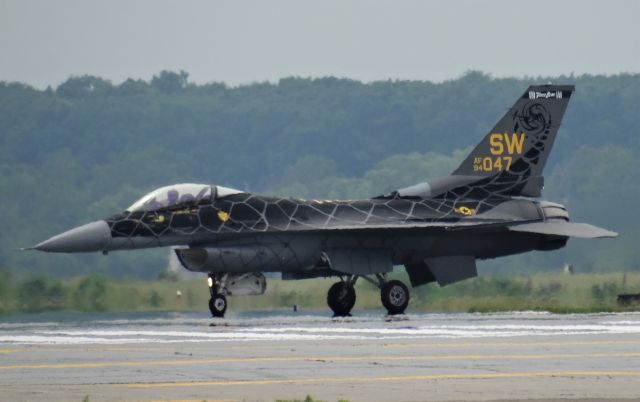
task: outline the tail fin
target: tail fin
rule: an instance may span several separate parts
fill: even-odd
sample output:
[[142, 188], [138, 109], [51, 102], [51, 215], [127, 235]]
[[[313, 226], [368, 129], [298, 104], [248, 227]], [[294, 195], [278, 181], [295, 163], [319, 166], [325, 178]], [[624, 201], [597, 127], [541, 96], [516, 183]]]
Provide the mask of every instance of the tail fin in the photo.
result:
[[479, 179], [482, 183], [482, 187], [491, 187], [491, 192], [507, 195], [540, 196], [544, 181], [542, 173], [569, 100], [574, 90], [573, 85], [542, 85], [540, 86], [530, 86], [526, 91], [453, 173], [453, 175]]

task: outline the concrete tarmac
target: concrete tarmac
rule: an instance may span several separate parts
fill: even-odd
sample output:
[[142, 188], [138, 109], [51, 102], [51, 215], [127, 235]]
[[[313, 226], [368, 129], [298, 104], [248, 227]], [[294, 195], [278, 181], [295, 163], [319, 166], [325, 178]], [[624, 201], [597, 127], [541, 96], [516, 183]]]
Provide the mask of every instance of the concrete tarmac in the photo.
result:
[[332, 320], [328, 315], [240, 314], [214, 323], [203, 314], [174, 315], [166, 314], [102, 316], [78, 315], [59, 315], [40, 317], [35, 322], [26, 315], [0, 322], [0, 401], [52, 400], [59, 401], [109, 401], [113, 400], [136, 401], [178, 400], [209, 401], [273, 401], [277, 399], [304, 399], [307, 394], [324, 401], [381, 401], [594, 400], [622, 400], [640, 398], [640, 314], [555, 315], [542, 313], [470, 314], [414, 314], [387, 322], [380, 312], [368, 312], [349, 319]]

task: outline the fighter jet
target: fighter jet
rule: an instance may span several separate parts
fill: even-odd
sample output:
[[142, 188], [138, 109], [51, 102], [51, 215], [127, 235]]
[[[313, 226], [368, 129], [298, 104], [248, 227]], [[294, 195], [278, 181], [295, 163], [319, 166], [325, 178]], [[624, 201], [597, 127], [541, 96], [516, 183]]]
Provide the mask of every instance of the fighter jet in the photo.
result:
[[223, 317], [227, 308], [227, 296], [265, 293], [266, 284], [265, 272], [280, 272], [283, 279], [340, 278], [328, 291], [327, 302], [336, 317], [349, 315], [356, 301], [355, 283], [360, 277], [379, 286], [382, 304], [390, 315], [405, 313], [411, 296], [405, 283], [386, 277], [396, 266], [404, 266], [413, 287], [435, 282], [443, 286], [477, 276], [476, 261], [538, 250], [555, 250], [564, 247], [570, 237], [589, 238], [616, 237], [617, 233], [583, 223], [570, 222], [567, 209], [561, 204], [539, 200], [544, 181], [543, 170], [574, 87], [569, 85], [544, 85], [529, 87], [452, 174], [432, 182], [426, 182], [367, 199], [357, 200], [309, 200], [261, 195], [209, 184], [178, 184], [159, 188], [144, 196], [121, 213], [66, 231], [31, 248], [47, 252], [103, 252], [154, 247], [173, 247], [181, 264], [188, 270], [206, 273], [211, 296], [209, 306], [212, 316]]

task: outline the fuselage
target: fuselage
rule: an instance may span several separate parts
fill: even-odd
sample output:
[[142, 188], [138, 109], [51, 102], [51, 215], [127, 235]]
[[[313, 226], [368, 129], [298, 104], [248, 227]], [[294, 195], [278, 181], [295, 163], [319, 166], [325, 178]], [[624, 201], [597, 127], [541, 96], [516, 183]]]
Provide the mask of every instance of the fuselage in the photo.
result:
[[[94, 222], [57, 236], [36, 246], [40, 250], [58, 252], [75, 252], [108, 251], [168, 246], [178, 247], [177, 254], [186, 269], [207, 272], [306, 272], [327, 267], [325, 251], [335, 249], [386, 250], [395, 266], [420, 262], [426, 258], [453, 255], [468, 255], [478, 259], [491, 258], [534, 250], [547, 250], [562, 247], [566, 242], [566, 237], [533, 233], [518, 233], [509, 231], [507, 226], [514, 222], [544, 222], [546, 205], [564, 211], [563, 206], [514, 197], [489, 197], [481, 200], [443, 197], [430, 198], [404, 197], [397, 194], [362, 200], [307, 200], [259, 195], [216, 186], [200, 185], [177, 185], [165, 187], [147, 195], [126, 210], [103, 221]], [[568, 218], [565, 211], [561, 218]]]
[[[176, 246], [207, 250], [207, 256], [198, 251], [178, 253], [186, 268], [205, 272], [304, 271], [321, 265], [323, 252], [329, 248], [389, 249], [394, 264], [408, 264], [428, 257], [463, 253], [478, 258], [490, 258], [538, 249], [550, 249], [550, 244], [559, 245], [557, 236], [508, 232], [501, 224], [517, 221], [543, 221], [545, 216], [539, 202], [505, 197], [489, 198], [481, 201], [469, 199], [420, 199], [408, 197], [384, 197], [362, 200], [306, 200], [265, 196], [248, 193], [236, 193], [219, 196], [214, 189], [212, 198], [150, 210], [126, 211], [106, 220], [110, 230], [110, 240], [103, 250], [132, 249], [159, 246]], [[474, 230], [464, 230], [467, 225], [473, 225]]]

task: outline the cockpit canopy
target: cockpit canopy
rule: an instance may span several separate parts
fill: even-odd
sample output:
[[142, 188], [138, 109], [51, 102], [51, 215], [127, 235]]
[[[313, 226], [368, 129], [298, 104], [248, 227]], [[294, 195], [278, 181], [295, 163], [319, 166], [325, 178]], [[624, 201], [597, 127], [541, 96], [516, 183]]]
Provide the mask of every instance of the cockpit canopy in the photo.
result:
[[170, 208], [210, 203], [212, 200], [234, 194], [242, 193], [241, 191], [223, 187], [200, 184], [186, 183], [182, 183], [159, 188], [147, 194], [126, 209], [127, 212], [150, 211], [155, 211], [164, 208]]

